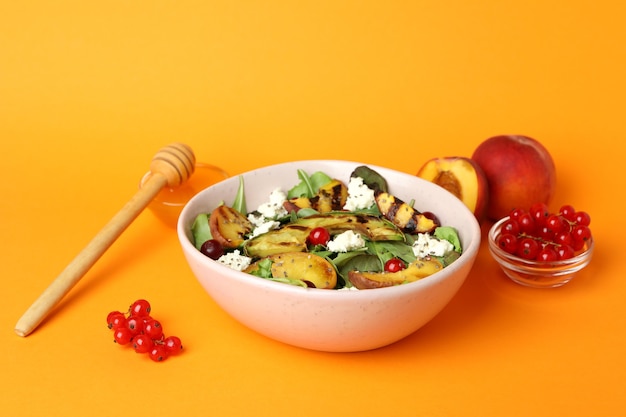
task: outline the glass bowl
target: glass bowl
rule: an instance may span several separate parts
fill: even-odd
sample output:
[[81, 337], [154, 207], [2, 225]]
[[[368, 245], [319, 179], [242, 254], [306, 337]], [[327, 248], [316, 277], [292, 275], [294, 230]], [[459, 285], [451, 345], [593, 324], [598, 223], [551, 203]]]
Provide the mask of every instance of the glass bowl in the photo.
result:
[[575, 275], [579, 271], [588, 265], [592, 257], [594, 246], [593, 237], [586, 243], [582, 251], [575, 256], [569, 259], [550, 262], [543, 262], [524, 259], [506, 252], [499, 247], [496, 243], [496, 239], [500, 231], [502, 225], [509, 217], [505, 217], [494, 224], [489, 231], [488, 236], [488, 243], [490, 252], [493, 257], [507, 276], [516, 283], [530, 287], [539, 288], [551, 288], [563, 286], [570, 281]]
[[[178, 217], [186, 203], [196, 194], [204, 189], [229, 177], [225, 171], [218, 167], [209, 164], [198, 162], [195, 166], [194, 172], [187, 181], [176, 187], [165, 186], [150, 203], [149, 208], [156, 217], [172, 228], [176, 228]], [[143, 177], [140, 182], [139, 187], [141, 188], [152, 174], [148, 172]]]

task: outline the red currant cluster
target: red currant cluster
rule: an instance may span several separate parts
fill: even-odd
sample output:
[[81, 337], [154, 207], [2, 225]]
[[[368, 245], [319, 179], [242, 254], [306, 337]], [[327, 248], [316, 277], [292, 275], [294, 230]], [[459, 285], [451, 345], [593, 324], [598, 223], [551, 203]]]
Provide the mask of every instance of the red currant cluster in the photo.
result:
[[112, 311], [107, 316], [107, 324], [109, 329], [113, 330], [114, 342], [123, 345], [131, 344], [136, 353], [147, 353], [152, 360], [158, 362], [166, 360], [168, 357], [180, 354], [183, 348], [181, 341], [178, 337], [174, 336], [165, 337], [161, 323], [150, 315], [151, 309], [150, 303], [142, 298], [132, 303], [127, 313], [119, 311]]
[[533, 205], [528, 209], [516, 209], [512, 210], [507, 220], [502, 224], [499, 234], [495, 237], [496, 244], [507, 253], [515, 255], [527, 260], [533, 260], [550, 262], [572, 258], [585, 249], [586, 244], [592, 236], [589, 226], [591, 220], [589, 214], [583, 211], [577, 211], [570, 205], [563, 205], [557, 213], [550, 212], [546, 204], [538, 203]]

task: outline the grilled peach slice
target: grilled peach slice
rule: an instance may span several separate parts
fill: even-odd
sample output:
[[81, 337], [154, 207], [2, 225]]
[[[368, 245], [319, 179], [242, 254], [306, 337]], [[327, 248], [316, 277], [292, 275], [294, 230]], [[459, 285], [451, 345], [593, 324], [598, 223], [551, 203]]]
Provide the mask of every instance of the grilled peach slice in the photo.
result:
[[431, 233], [436, 227], [440, 226], [437, 220], [422, 213], [412, 207], [400, 199], [386, 192], [375, 192], [375, 197], [376, 203], [382, 215], [403, 231], [409, 233]]
[[316, 195], [310, 198], [304, 197], [297, 197], [287, 200], [283, 205], [288, 212], [297, 211], [303, 208], [312, 208], [321, 213], [326, 213], [341, 210], [345, 204], [348, 196], [348, 190], [345, 184], [339, 180], [333, 179], [332, 181], [320, 187]]
[[244, 238], [252, 229], [252, 225], [246, 217], [238, 211], [225, 205], [220, 205], [211, 212], [209, 219], [209, 225], [212, 237], [216, 240], [221, 243], [223, 247], [230, 248], [234, 248], [238, 247], [244, 242]]
[[443, 265], [437, 260], [433, 258], [419, 259], [409, 264], [406, 269], [396, 272], [369, 272], [349, 271], [348, 278], [353, 285], [359, 289], [372, 289], [393, 286], [416, 281], [431, 275], [443, 269]]
[[[271, 272], [273, 278], [287, 278], [302, 281], [313, 284], [316, 288], [327, 289], [332, 289], [336, 286], [337, 280], [337, 274], [335, 269], [331, 263], [322, 257], [311, 253], [299, 252], [288, 252], [290, 253], [275, 254], [267, 257], [272, 261]], [[250, 273], [258, 268], [258, 261], [249, 266], [244, 272]]]

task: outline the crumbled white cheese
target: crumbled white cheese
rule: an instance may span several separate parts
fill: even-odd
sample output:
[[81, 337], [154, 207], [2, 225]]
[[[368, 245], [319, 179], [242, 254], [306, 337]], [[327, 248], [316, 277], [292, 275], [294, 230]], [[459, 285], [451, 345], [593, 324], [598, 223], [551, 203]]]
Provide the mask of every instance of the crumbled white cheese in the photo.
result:
[[253, 212], [249, 214], [248, 215], [247, 217], [254, 227], [259, 227], [263, 225], [266, 221], [266, 218], [262, 215], [259, 213]]
[[256, 211], [260, 213], [264, 217], [267, 219], [276, 219], [280, 217], [284, 216], [288, 214], [286, 210], [283, 206], [283, 203], [286, 201], [287, 197], [286, 193], [279, 188], [277, 188], [270, 193], [268, 202], [262, 204], [258, 207]]
[[352, 211], [369, 208], [375, 204], [374, 190], [370, 189], [364, 182], [363, 178], [359, 177], [351, 177], [348, 186], [348, 196], [345, 204], [343, 208], [348, 211]]
[[248, 267], [253, 259], [241, 254], [239, 250], [235, 250], [231, 253], [228, 253], [221, 256], [217, 261], [218, 262], [231, 268], [235, 270], [241, 271]]
[[427, 233], [418, 234], [418, 239], [414, 243], [412, 247], [413, 251], [416, 257], [421, 258], [428, 256], [443, 256], [454, 249], [453, 244], [444, 239], [440, 240]]
[[256, 225], [252, 232], [251, 237], [255, 237], [267, 232], [271, 230], [277, 229], [280, 225], [280, 222], [273, 220], [269, 220]]
[[361, 235], [351, 230], [348, 230], [334, 237], [334, 239], [328, 242], [327, 245], [328, 250], [334, 252], [346, 252], [354, 250], [359, 249], [365, 246], [365, 241]]

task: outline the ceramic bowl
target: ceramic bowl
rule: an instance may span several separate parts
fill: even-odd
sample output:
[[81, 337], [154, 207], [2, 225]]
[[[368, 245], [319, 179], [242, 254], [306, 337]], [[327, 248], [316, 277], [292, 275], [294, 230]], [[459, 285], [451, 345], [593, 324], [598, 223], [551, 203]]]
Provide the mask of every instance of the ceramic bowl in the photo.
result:
[[[300, 287], [270, 281], [231, 269], [210, 259], [199, 252], [192, 243], [191, 225], [198, 214], [209, 212], [222, 202], [233, 202], [239, 185], [239, 176], [233, 176], [198, 193], [184, 207], [178, 220], [177, 231], [182, 250], [191, 270], [201, 285], [215, 302], [237, 321], [255, 331], [272, 339], [298, 347], [321, 351], [340, 352], [364, 351], [379, 348], [400, 340], [413, 333], [441, 312], [461, 287], [473, 265], [479, 249], [481, 236], [480, 227], [474, 216], [459, 199], [435, 184], [409, 174], [367, 164], [371, 168], [379, 172], [388, 181], [390, 193], [408, 202], [414, 200], [415, 209], [436, 213], [442, 224], [455, 227], [458, 231], [464, 251], [461, 257], [443, 270], [416, 282], [392, 287], [352, 291], [342, 291]], [[309, 174], [320, 171], [347, 183], [352, 170], [364, 163], [332, 160], [306, 160], [279, 164], [258, 169], [242, 174], [248, 209], [254, 208], [267, 201], [269, 193], [278, 187], [286, 191], [298, 183], [297, 170], [302, 169]]]
[[586, 267], [591, 260], [594, 247], [594, 243], [592, 239], [586, 243], [582, 251], [572, 258], [550, 262], [543, 262], [524, 259], [506, 252], [497, 245], [496, 241], [503, 223], [508, 220], [507, 216], [494, 224], [490, 229], [488, 235], [488, 244], [491, 255], [496, 260], [507, 277], [519, 284], [536, 288], [551, 288], [563, 286], [572, 280], [577, 272]]

